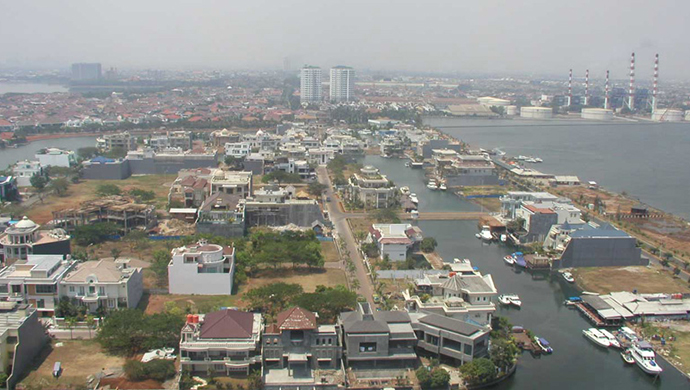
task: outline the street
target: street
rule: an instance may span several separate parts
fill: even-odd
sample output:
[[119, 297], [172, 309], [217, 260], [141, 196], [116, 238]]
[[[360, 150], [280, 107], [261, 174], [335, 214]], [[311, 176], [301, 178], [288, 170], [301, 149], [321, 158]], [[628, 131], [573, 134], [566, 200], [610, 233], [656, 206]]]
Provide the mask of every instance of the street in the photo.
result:
[[338, 199], [335, 195], [332, 185], [327, 173], [326, 167], [320, 165], [317, 169], [318, 181], [327, 186], [326, 193], [326, 197], [332, 200], [324, 204], [338, 236], [345, 244], [355, 265], [357, 278], [360, 284], [357, 292], [364, 297], [374, 307], [373, 297], [374, 289], [357, 245], [347, 221], [347, 214], [343, 213], [338, 206]]

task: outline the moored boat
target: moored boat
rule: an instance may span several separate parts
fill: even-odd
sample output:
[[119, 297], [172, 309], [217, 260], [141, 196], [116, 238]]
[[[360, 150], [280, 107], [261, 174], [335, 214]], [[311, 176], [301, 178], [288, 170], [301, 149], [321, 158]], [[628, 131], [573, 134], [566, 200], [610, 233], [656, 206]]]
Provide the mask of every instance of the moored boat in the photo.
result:
[[565, 280], [570, 283], [574, 283], [575, 280], [574, 279], [573, 275], [569, 272], [563, 272], [562, 275], [564, 279]]
[[434, 190], [438, 189], [438, 185], [436, 184], [435, 180], [432, 179], [428, 182], [427, 187], [429, 189]]
[[534, 338], [535, 342], [539, 348], [540, 348], [543, 353], [549, 354], [553, 352], [553, 348], [551, 347], [549, 343], [546, 339], [535, 336]]
[[514, 265], [515, 264], [515, 260], [512, 255], [508, 255], [503, 258], [506, 263], [510, 265]]
[[506, 305], [513, 305], [519, 307], [521, 307], [522, 304], [520, 299], [518, 295], [512, 294], [503, 294], [498, 297], [498, 300], [501, 304]]
[[520, 266], [518, 267], [526, 268], [527, 265], [522, 252], [516, 252], [512, 254], [515, 260], [515, 265]]
[[419, 202], [418, 198], [415, 193], [410, 193], [409, 197], [410, 201], [414, 204], [418, 204]]
[[621, 348], [621, 344], [620, 343], [614, 335], [607, 330], [605, 329], [599, 329], [599, 331], [603, 336], [607, 338], [609, 342], [611, 347], [617, 348]]
[[630, 364], [635, 364], [635, 361], [632, 356], [630, 350], [627, 350], [627, 349], [623, 351], [620, 354], [625, 363]]
[[446, 191], [447, 189], [446, 183], [442, 182], [438, 185], [438, 189], [442, 191]]
[[633, 344], [629, 351], [636, 364], [646, 373], [652, 375], [660, 375], [663, 370], [655, 361], [655, 354], [650, 343], [641, 340], [640, 342]]
[[486, 226], [482, 226], [482, 229], [480, 233], [479, 234], [481, 239], [489, 241], [493, 239], [493, 237], [491, 233], [490, 227], [485, 225]]
[[601, 347], [608, 348], [611, 344], [607, 337], [602, 334], [598, 329], [594, 328], [590, 328], [582, 331], [583, 335], [595, 344]]

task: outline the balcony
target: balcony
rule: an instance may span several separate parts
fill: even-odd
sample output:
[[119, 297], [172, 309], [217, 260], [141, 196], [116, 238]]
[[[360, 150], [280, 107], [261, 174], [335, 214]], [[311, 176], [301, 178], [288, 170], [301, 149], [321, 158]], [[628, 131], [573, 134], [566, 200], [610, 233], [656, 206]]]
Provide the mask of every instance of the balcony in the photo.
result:
[[87, 294], [85, 295], [80, 297], [83, 303], [96, 303], [101, 299], [107, 299], [108, 297], [107, 295], [91, 294]]

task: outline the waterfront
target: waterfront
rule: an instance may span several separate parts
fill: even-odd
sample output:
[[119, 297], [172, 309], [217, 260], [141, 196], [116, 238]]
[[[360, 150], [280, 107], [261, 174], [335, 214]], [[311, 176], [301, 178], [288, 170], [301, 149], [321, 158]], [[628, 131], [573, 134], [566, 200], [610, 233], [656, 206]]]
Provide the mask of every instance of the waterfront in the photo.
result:
[[[548, 340], [555, 350], [554, 354], [535, 359], [528, 353], [524, 353], [520, 359], [517, 373], [505, 382], [493, 388], [514, 390], [531, 389], [580, 389], [584, 388], [629, 389], [674, 389], [687, 388], [690, 383], [681, 373], [660, 358], [659, 362], [665, 371], [656, 382], [637, 367], [626, 365], [616, 351], [597, 348], [581, 335], [581, 331], [592, 326], [578, 312], [563, 305], [563, 300], [577, 293], [573, 287], [562, 280], [559, 275], [542, 274], [546, 279], [533, 279], [531, 274], [525, 272], [517, 273], [503, 262], [502, 258], [514, 250], [499, 244], [484, 244], [473, 235], [477, 232], [477, 221], [418, 221], [426, 236], [435, 237], [439, 244], [437, 251], [448, 263], [455, 258], [469, 258], [482, 273], [492, 275], [499, 293], [515, 293], [521, 297], [523, 304], [521, 309], [498, 308], [498, 314], [507, 316], [514, 325], [522, 325]], [[406, 185], [420, 196], [420, 211], [473, 211], [478, 207], [449, 192], [429, 191], [425, 186], [422, 171], [415, 171], [405, 167], [402, 159], [385, 159], [378, 156], [367, 156], [363, 162], [377, 167], [399, 185]]]
[[0, 95], [8, 93], [44, 93], [67, 92], [70, 90], [67, 87], [57, 84], [24, 83], [14, 83], [0, 82]]
[[652, 206], [690, 220], [690, 202], [686, 200], [687, 187], [690, 182], [690, 170], [686, 169], [690, 147], [690, 123], [595, 123], [584, 121], [555, 121], [489, 120], [431, 117], [425, 119], [424, 123], [438, 128], [445, 133], [470, 144], [474, 148], [499, 148], [511, 155], [532, 155], [540, 157], [545, 161], [541, 164], [527, 164], [545, 173], [577, 175], [583, 181], [595, 181], [605, 188], [618, 192], [625, 192]]
[[85, 147], [90, 147], [95, 146], [96, 140], [96, 136], [87, 136], [83, 137], [76, 137], [62, 138], [38, 140], [16, 148], [10, 148], [0, 149], [0, 169], [4, 169], [9, 165], [11, 165], [20, 160], [35, 160], [34, 155], [39, 150], [48, 147], [54, 147], [76, 151], [80, 148]]

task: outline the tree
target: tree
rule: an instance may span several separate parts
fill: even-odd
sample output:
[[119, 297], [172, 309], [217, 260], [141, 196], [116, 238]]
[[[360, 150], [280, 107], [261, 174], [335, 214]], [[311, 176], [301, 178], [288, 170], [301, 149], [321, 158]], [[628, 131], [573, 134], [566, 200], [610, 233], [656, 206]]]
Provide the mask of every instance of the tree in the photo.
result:
[[50, 182], [49, 187], [56, 195], [61, 196], [65, 195], [66, 192], [69, 186], [69, 182], [66, 177], [61, 177], [56, 179], [55, 179]]
[[154, 199], [155, 199], [155, 193], [154, 191], [150, 191], [144, 190], [138, 188], [134, 188], [129, 191], [129, 195], [135, 198], [139, 201], [141, 202], [150, 201]]
[[513, 232], [517, 232], [521, 230], [524, 223], [525, 222], [523, 218], [518, 218], [516, 219], [508, 222], [506, 225], [507, 230]]
[[381, 208], [383, 209], [378, 209], [373, 212], [373, 218], [379, 223], [400, 223], [400, 220], [398, 216], [396, 208]]
[[488, 382], [496, 377], [496, 368], [493, 362], [486, 358], [478, 358], [480, 359], [475, 359], [468, 363], [466, 363], [460, 367], [460, 372], [467, 383], [472, 385], [484, 383]]
[[326, 287], [321, 285], [316, 287], [315, 293], [303, 293], [295, 297], [292, 301], [294, 305], [299, 306], [307, 310], [318, 313], [320, 319], [328, 323], [335, 321], [338, 315], [342, 312], [355, 309], [357, 297], [355, 292], [348, 290], [346, 286], [340, 285], [333, 287]]
[[175, 376], [176, 372], [174, 362], [170, 360], [160, 359], [155, 359], [145, 363], [135, 360], [127, 360], [124, 365], [124, 372], [128, 379], [134, 381], [142, 381], [147, 379], [151, 379], [160, 382], [164, 381]]
[[513, 341], [513, 340], [505, 338], [492, 339], [490, 354], [491, 359], [495, 365], [495, 366], [504, 371], [511, 367], [514, 364], [516, 356], [518, 352], [518, 348]]
[[112, 147], [108, 152], [104, 153], [104, 156], [115, 159], [122, 158], [124, 158], [127, 154], [127, 150], [121, 147]]
[[420, 385], [423, 389], [429, 388], [431, 384], [431, 375], [427, 367], [423, 366], [421, 366], [415, 371], [416, 377]]
[[168, 265], [170, 261], [170, 256], [168, 251], [162, 250], [156, 250], [153, 254], [153, 261], [150, 267], [151, 271], [153, 271], [156, 276], [157, 286], [163, 286], [166, 284], [168, 276]]
[[76, 228], [72, 236], [75, 243], [81, 246], [86, 246], [103, 242], [109, 237], [117, 233], [118, 229], [115, 224], [108, 222], [102, 222], [89, 225], [83, 225]]
[[431, 237], [424, 237], [420, 245], [420, 249], [425, 253], [429, 253], [433, 252], [436, 248], [438, 244], [435, 238]]
[[141, 242], [147, 239], [148, 235], [142, 230], [131, 230], [130, 232], [126, 234], [123, 238], [123, 242], [124, 241], [130, 244], [130, 250], [133, 250], [136, 245]]
[[287, 307], [287, 304], [291, 302], [293, 298], [303, 293], [302, 287], [298, 284], [289, 284], [282, 282], [278, 282], [249, 290], [244, 297], [248, 300], [250, 308], [274, 314], [283, 310]]
[[450, 374], [444, 369], [440, 367], [435, 367], [431, 373], [431, 377], [430, 384], [431, 388], [447, 388], [448, 384], [450, 381]]
[[66, 318], [65, 320], [70, 331], [70, 339], [73, 339], [73, 329], [75, 326], [77, 322], [77, 318], [75, 317], [68, 317], [70, 318]]
[[100, 184], [96, 189], [96, 194], [103, 197], [104, 196], [121, 195], [121, 190], [117, 185], [113, 184]]
[[113, 248], [112, 248], [110, 252], [112, 257], [113, 257], [113, 260], [117, 260], [117, 259], [120, 255], [121, 254], [121, 250], [119, 248], [115, 247]]
[[96, 338], [103, 348], [112, 354], [130, 356], [148, 350], [157, 348], [176, 347], [179, 343], [179, 332], [185, 322], [181, 317], [167, 313], [158, 313], [151, 315], [145, 315], [142, 311], [134, 309], [120, 309], [111, 312], [104, 320]]
[[281, 170], [277, 170], [263, 176], [261, 181], [264, 183], [268, 183], [277, 180], [278, 184], [285, 183], [297, 183], [301, 182], [301, 178], [298, 174], [290, 173]]
[[43, 201], [42, 197], [41, 193], [42, 194], [48, 182], [48, 178], [44, 175], [34, 174], [30, 179], [30, 183], [32, 187], [34, 187], [39, 194], [39, 198]]
[[99, 150], [95, 147], [82, 147], [77, 150], [77, 154], [80, 159], [85, 160], [90, 159], [96, 156]]
[[310, 195], [317, 197], [321, 195], [327, 188], [326, 184], [322, 184], [317, 182], [313, 182], [308, 185], [308, 189], [307, 190]]

